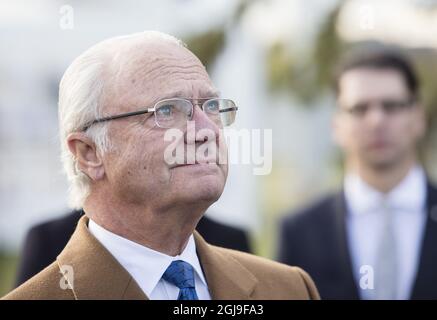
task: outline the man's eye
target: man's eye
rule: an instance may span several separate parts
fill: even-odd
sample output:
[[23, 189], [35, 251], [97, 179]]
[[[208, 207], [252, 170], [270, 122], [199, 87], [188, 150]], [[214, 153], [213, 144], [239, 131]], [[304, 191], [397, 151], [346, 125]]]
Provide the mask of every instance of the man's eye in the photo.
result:
[[383, 102], [382, 103], [383, 107], [386, 112], [395, 112], [398, 110], [402, 109], [405, 105], [406, 104], [400, 101], [385, 101]]
[[207, 102], [206, 109], [207, 112], [216, 113], [219, 111], [219, 105], [218, 101], [212, 101], [208, 103]]
[[363, 104], [357, 104], [349, 109], [352, 114], [360, 116], [365, 114], [367, 110], [367, 105]]
[[159, 108], [157, 112], [159, 116], [165, 117], [169, 117], [172, 116], [173, 112], [173, 105], [164, 105]]

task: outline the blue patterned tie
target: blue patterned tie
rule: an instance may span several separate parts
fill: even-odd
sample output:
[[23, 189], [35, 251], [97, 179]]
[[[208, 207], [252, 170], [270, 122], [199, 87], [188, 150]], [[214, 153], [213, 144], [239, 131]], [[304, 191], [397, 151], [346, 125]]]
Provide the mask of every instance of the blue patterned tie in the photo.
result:
[[168, 282], [176, 286], [180, 289], [179, 294], [177, 300], [198, 300], [197, 294], [195, 290], [194, 275], [194, 271], [192, 266], [188, 263], [181, 260], [177, 260], [172, 262], [165, 272], [162, 278]]

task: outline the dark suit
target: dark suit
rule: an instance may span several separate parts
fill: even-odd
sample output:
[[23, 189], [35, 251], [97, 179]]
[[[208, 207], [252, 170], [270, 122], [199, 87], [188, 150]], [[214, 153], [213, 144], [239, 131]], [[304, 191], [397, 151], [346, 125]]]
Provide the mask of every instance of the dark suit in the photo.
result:
[[[348, 247], [346, 232], [346, 204], [343, 191], [325, 198], [296, 214], [285, 217], [280, 226], [279, 253], [278, 258], [281, 262], [303, 268], [310, 274], [319, 290], [322, 299], [359, 299], [359, 294], [352, 270], [352, 263]], [[437, 189], [428, 184], [426, 206], [427, 218], [421, 250], [417, 274], [412, 290], [411, 299], [437, 299]]]
[[[75, 211], [63, 217], [46, 222], [35, 226], [31, 228], [26, 237], [22, 253], [16, 281], [16, 286], [18, 286], [38, 273], [53, 262], [65, 246], [76, 228], [77, 223], [82, 214], [82, 211]], [[204, 238], [208, 243], [219, 246], [246, 252], [250, 252], [249, 240], [246, 233], [242, 230], [219, 223], [207, 217], [203, 217], [199, 222], [196, 229]]]

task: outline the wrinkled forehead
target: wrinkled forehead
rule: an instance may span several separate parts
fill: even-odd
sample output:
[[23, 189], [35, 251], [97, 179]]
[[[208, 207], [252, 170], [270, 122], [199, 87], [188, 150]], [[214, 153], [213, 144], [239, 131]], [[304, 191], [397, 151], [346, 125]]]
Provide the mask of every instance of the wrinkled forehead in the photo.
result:
[[118, 110], [124, 109], [129, 110], [136, 105], [148, 106], [162, 99], [174, 97], [212, 97], [218, 94], [205, 68], [197, 57], [186, 48], [172, 43], [161, 43], [145, 43], [122, 48], [113, 59], [109, 71], [110, 90], [106, 92], [109, 102]]

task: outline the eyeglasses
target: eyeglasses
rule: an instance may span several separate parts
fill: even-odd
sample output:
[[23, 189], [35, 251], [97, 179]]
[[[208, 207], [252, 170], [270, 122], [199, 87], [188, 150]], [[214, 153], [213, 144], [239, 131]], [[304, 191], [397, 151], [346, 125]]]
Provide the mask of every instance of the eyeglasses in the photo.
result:
[[[156, 125], [161, 128], [174, 128], [181, 127], [188, 121], [192, 119], [194, 112], [194, 106], [199, 105], [208, 117], [219, 126], [230, 126], [234, 121], [238, 108], [235, 103], [235, 102], [229, 99], [213, 98], [190, 99], [182, 98], [173, 98], [159, 101], [152, 107], [150, 107], [137, 111], [100, 118], [93, 121], [83, 127], [83, 131], [85, 131], [94, 124], [127, 117], [150, 113], [154, 113]], [[195, 103], [191, 101], [197, 101]]]
[[377, 105], [383, 110], [385, 114], [389, 115], [396, 114], [403, 110], [407, 109], [409, 107], [414, 103], [413, 99], [400, 100], [390, 99], [384, 99], [374, 102], [368, 102], [358, 103], [350, 107], [345, 107], [341, 109], [356, 118], [363, 118], [368, 112], [372, 105]]

